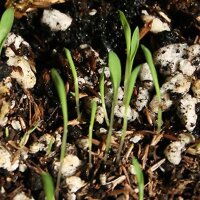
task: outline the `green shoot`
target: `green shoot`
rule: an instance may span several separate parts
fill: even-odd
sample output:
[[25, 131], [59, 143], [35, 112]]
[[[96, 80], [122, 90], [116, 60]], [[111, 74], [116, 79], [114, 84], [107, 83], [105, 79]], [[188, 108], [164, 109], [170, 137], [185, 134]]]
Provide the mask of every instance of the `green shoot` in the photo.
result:
[[5, 135], [8, 140], [9, 134], [9, 130], [7, 126], [5, 129]]
[[107, 154], [109, 150], [110, 146], [112, 132], [114, 120], [114, 109], [116, 105], [118, 96], [118, 89], [120, 85], [121, 79], [121, 64], [119, 59], [117, 55], [112, 51], [109, 52], [108, 61], [111, 76], [111, 80], [113, 89], [113, 96], [111, 112], [110, 118], [110, 122], [109, 129], [106, 142], [106, 149], [105, 160], [107, 155]]
[[154, 86], [156, 91], [157, 97], [159, 103], [158, 107], [158, 111], [157, 128], [157, 132], [159, 133], [161, 129], [162, 123], [162, 116], [161, 103], [161, 99], [160, 88], [157, 74], [156, 69], [154, 65], [152, 55], [149, 49], [147, 48], [143, 45], [141, 45], [141, 47], [144, 53], [145, 57], [150, 69], [153, 79]]
[[129, 24], [123, 12], [121, 11], [119, 11], [120, 19], [120, 20], [122, 24], [123, 30], [124, 28], [124, 33], [126, 42], [127, 50], [127, 55], [131, 54], [130, 53], [131, 41], [131, 29]]
[[67, 135], [68, 131], [67, 127], [68, 121], [68, 110], [66, 96], [65, 86], [63, 81], [62, 79], [56, 70], [57, 69], [51, 69], [51, 75], [55, 86], [58, 94], [61, 105], [63, 117], [63, 133], [61, 149], [60, 158], [60, 166], [57, 178], [56, 189], [56, 199], [58, 199], [59, 195], [59, 189], [61, 177], [61, 172], [64, 158], [65, 154], [66, 145], [67, 141]]
[[139, 200], [143, 200], [144, 198], [144, 178], [143, 173], [141, 169], [140, 164], [139, 164], [137, 159], [135, 158], [133, 158], [132, 161], [133, 167], [134, 165], [136, 175], [137, 183], [139, 191]]
[[46, 200], [52, 200], [56, 199], [54, 197], [54, 186], [52, 178], [49, 173], [43, 172], [41, 175], [44, 189]]
[[79, 92], [78, 79], [76, 70], [71, 54], [69, 50], [65, 48], [65, 53], [69, 63], [72, 73], [74, 81], [75, 93], [75, 99], [76, 103], [77, 115], [78, 120], [82, 119], [81, 118], [80, 108], [79, 99]]
[[1, 18], [0, 25], [0, 55], [2, 50], [2, 49], [8, 34], [10, 31], [12, 27], [14, 19], [14, 9], [12, 8], [7, 8], [3, 14]]
[[124, 140], [126, 135], [127, 125], [127, 115], [128, 109], [132, 95], [136, 80], [141, 67], [140, 65], [136, 67], [132, 72], [130, 77], [129, 86], [127, 92], [127, 96], [125, 104], [124, 118], [123, 122], [122, 133], [120, 144], [120, 145], [117, 157], [117, 161], [118, 163], [120, 159], [120, 155], [123, 147]]
[[99, 85], [100, 83], [100, 89], [101, 101], [104, 114], [105, 120], [108, 127], [109, 125], [109, 121], [106, 108], [105, 102], [105, 98], [104, 93], [105, 95], [104, 86], [104, 68], [100, 76], [100, 78]]
[[92, 135], [94, 123], [96, 111], [97, 109], [97, 104], [95, 100], [93, 100], [92, 103], [91, 117], [90, 121], [89, 130], [89, 136], [88, 134], [89, 138], [89, 166], [92, 166], [92, 137], [93, 133]]
[[50, 153], [54, 142], [54, 138], [52, 137], [48, 145], [47, 144], [47, 149], [46, 153], [47, 157]]
[[28, 141], [30, 134], [35, 131], [36, 128], [37, 130], [37, 126], [38, 128], [41, 122], [40, 120], [38, 123], [37, 121], [37, 123], [34, 127], [30, 129], [25, 133], [21, 139], [19, 144], [20, 148], [23, 148], [26, 144]]
[[137, 50], [139, 46], [139, 29], [140, 28], [136, 27], [131, 38], [131, 31], [130, 26], [123, 12], [121, 11], [119, 11], [120, 18], [124, 31], [125, 38], [126, 40], [126, 44], [127, 54], [125, 71], [124, 84], [124, 104], [126, 101], [127, 95], [127, 91], [129, 87], [129, 83], [132, 70], [133, 63]]

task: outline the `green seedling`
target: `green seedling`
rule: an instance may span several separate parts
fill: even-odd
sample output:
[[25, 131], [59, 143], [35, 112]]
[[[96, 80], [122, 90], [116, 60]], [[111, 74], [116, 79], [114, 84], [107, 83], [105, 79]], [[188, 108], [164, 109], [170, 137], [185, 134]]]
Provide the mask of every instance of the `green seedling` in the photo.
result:
[[132, 72], [130, 77], [129, 86], [127, 91], [127, 95], [126, 100], [124, 106], [125, 106], [124, 117], [123, 121], [122, 134], [121, 138], [120, 145], [117, 158], [117, 161], [118, 163], [120, 159], [120, 155], [123, 147], [124, 140], [126, 135], [127, 125], [127, 115], [128, 109], [131, 99], [132, 95], [136, 80], [140, 70], [141, 66], [140, 65], [136, 67]]
[[14, 9], [12, 8], [7, 8], [3, 14], [1, 18], [0, 25], [0, 55], [2, 50], [2, 49], [8, 34], [10, 31], [12, 27], [14, 20]]
[[156, 92], [159, 105], [158, 106], [158, 111], [157, 128], [157, 132], [159, 133], [161, 129], [162, 123], [162, 116], [161, 103], [161, 99], [160, 88], [157, 74], [155, 66], [153, 60], [152, 55], [149, 49], [143, 45], [141, 45], [141, 47], [144, 53], [145, 57], [150, 69], [153, 79], [153, 81]]
[[39, 126], [41, 122], [40, 120], [39, 122], [37, 122], [35, 126], [27, 131], [23, 136], [21, 139], [19, 144], [20, 148], [23, 148], [26, 144], [27, 143], [31, 133], [35, 131]]
[[132, 160], [132, 164], [134, 167], [136, 175], [137, 183], [139, 191], [139, 200], [143, 200], [144, 198], [144, 178], [142, 170], [138, 161], [136, 158], [133, 158]]
[[63, 117], [63, 133], [61, 149], [60, 158], [60, 167], [58, 173], [56, 187], [56, 199], [60, 198], [59, 197], [59, 189], [61, 177], [61, 169], [62, 171], [63, 162], [65, 154], [67, 140], [68, 126], [68, 111], [66, 95], [65, 87], [64, 83], [62, 79], [56, 70], [57, 69], [51, 69], [51, 75], [55, 86], [58, 94], [61, 105]]
[[71, 54], [69, 50], [65, 48], [65, 53], [69, 63], [72, 73], [74, 81], [75, 95], [75, 99], [76, 103], [77, 115], [79, 121], [81, 118], [80, 108], [79, 99], [79, 90], [78, 81], [77, 72], [72, 58]]
[[41, 175], [44, 189], [46, 200], [52, 200], [56, 199], [54, 197], [54, 186], [52, 178], [50, 174], [45, 172], [44, 171]]
[[119, 59], [117, 55], [112, 51], [110, 51], [108, 57], [108, 62], [111, 76], [111, 80], [113, 89], [113, 96], [111, 112], [110, 119], [109, 129], [106, 142], [106, 148], [105, 161], [107, 158], [107, 154], [109, 150], [110, 146], [112, 132], [114, 120], [114, 109], [117, 103], [118, 93], [118, 89], [120, 85], [121, 79], [121, 64]]
[[89, 130], [88, 138], [89, 136], [89, 166], [92, 166], [92, 143], [93, 129], [95, 117], [96, 112], [97, 108], [97, 104], [95, 100], [93, 100], [92, 103], [91, 117], [90, 121]]
[[100, 82], [99, 80], [100, 88], [100, 93], [102, 106], [103, 110], [106, 123], [109, 128], [109, 121], [107, 112], [105, 102], [105, 98], [104, 83], [105, 79], [104, 78], [104, 67], [103, 70], [100, 76]]
[[135, 56], [137, 52], [139, 45], [139, 29], [137, 26], [135, 29], [131, 37], [131, 31], [130, 26], [123, 12], [121, 11], [119, 11], [120, 19], [121, 22], [124, 30], [124, 32], [126, 43], [126, 48], [127, 54], [125, 71], [124, 84], [124, 103], [126, 102], [127, 94], [130, 82], [130, 78], [132, 70], [132, 68]]

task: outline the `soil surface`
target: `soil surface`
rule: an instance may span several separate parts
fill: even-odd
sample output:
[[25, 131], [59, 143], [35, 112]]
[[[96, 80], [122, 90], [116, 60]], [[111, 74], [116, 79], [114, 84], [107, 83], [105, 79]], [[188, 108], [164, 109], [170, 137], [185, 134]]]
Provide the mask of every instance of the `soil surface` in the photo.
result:
[[[134, 156], [138, 159], [144, 174], [144, 199], [175, 199], [179, 200], [186, 199], [200, 200], [200, 149], [199, 145], [200, 113], [200, 101], [195, 105], [197, 118], [194, 130], [188, 131], [176, 113], [177, 105], [173, 105], [170, 109], [163, 113], [163, 123], [161, 133], [156, 134], [156, 115], [151, 115], [148, 104], [138, 112], [137, 119], [128, 122], [128, 128], [124, 146], [119, 163], [115, 162], [120, 142], [120, 133], [124, 119], [116, 116], [111, 141], [111, 148], [106, 162], [104, 158], [107, 132], [108, 128], [105, 121], [101, 122], [96, 118], [93, 131], [92, 166], [89, 166], [88, 133], [91, 111], [91, 99], [100, 99], [99, 88], [99, 70], [107, 65], [108, 52], [112, 50], [119, 55], [124, 72], [126, 57], [126, 47], [124, 35], [119, 16], [119, 10], [123, 11], [133, 31], [137, 25], [140, 30], [140, 44], [144, 44], [151, 50], [152, 54], [164, 46], [177, 43], [185, 43], [189, 46], [200, 43], [200, 4], [198, 0], [185, 1], [181, 0], [150, 0], [101, 0], [66, 0], [62, 3], [49, 0], [44, 1], [9, 0], [0, 2], [1, 15], [7, 6], [14, 6], [16, 16], [11, 32], [22, 37], [25, 42], [21, 42], [19, 47], [13, 42], [4, 47], [1, 55], [0, 68], [0, 104], [1, 108], [0, 121], [0, 159], [0, 199], [27, 199], [45, 199], [43, 187], [40, 175], [42, 171], [49, 172], [56, 184], [59, 163], [61, 139], [63, 131], [63, 121], [60, 103], [50, 73], [51, 68], [56, 68], [66, 85], [69, 118], [66, 157], [72, 167], [63, 172], [58, 199], [78, 200], [87, 199], [93, 200], [108, 199], [138, 199], [138, 188], [133, 166], [131, 161]], [[54, 31], [46, 24], [41, 22], [44, 10], [54, 9], [69, 16], [72, 20], [71, 25], [65, 30]], [[74, 92], [73, 77], [63, 48], [68, 48], [71, 52], [76, 68], [79, 80], [81, 120], [77, 120]], [[180, 141], [180, 134], [186, 135], [192, 140], [181, 147], [181, 161], [177, 164], [171, 163], [164, 153], [169, 144]], [[27, 83], [21, 84], [13, 74], [17, 72], [17, 77], [24, 73], [20, 67], [19, 61], [27, 64], [33, 72], [32, 79], [36, 78], [36, 83], [29, 87]], [[153, 20], [145, 23], [143, 17], [145, 11], [155, 18], [160, 19], [162, 23], [166, 23], [169, 29], [156, 32], [151, 30]], [[109, 117], [112, 97], [111, 87], [108, 83], [105, 88]], [[131, 107], [134, 108], [138, 90], [143, 83], [138, 78], [131, 102]], [[146, 62], [140, 47], [134, 62], [134, 66]], [[18, 59], [16, 66], [10, 65], [7, 51], [11, 50]], [[158, 69], [159, 80], [161, 85], [165, 81]], [[195, 79], [199, 79], [200, 70], [196, 70]], [[180, 95], [174, 94], [173, 99], [181, 99]], [[24, 142], [21, 142], [24, 135], [28, 135]], [[150, 94], [151, 98], [155, 95], [154, 89]], [[106, 82], [110, 83], [110, 78], [106, 77]], [[97, 106], [101, 106], [100, 101]]]

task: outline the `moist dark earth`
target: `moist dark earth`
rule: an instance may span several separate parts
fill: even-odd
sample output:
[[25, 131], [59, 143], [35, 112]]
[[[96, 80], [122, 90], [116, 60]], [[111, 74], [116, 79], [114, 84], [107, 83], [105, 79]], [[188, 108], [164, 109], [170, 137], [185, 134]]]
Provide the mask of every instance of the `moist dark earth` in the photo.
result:
[[[116, 133], [122, 129], [122, 121], [116, 119], [114, 124], [113, 139], [107, 161], [103, 160], [105, 149], [106, 133], [99, 133], [102, 128], [107, 129], [106, 123], [100, 124], [96, 120], [93, 131], [92, 168], [88, 163], [88, 149], [82, 148], [77, 144], [80, 139], [87, 139], [91, 109], [90, 100], [95, 97], [99, 97], [99, 76], [98, 69], [100, 65], [94, 54], [95, 50], [107, 66], [108, 51], [112, 50], [117, 53], [124, 67], [126, 59], [126, 46], [123, 31], [119, 17], [119, 10], [123, 11], [133, 31], [137, 25], [140, 30], [147, 30], [140, 42], [149, 48], [153, 53], [161, 47], [175, 43], [200, 44], [200, 2], [196, 0], [168, 0], [164, 1], [132, 0], [110, 0], [106, 1], [92, 0], [67, 0], [63, 3], [54, 3], [46, 8], [46, 4], [34, 7], [34, 2], [21, 10], [16, 6], [27, 1], [14, 0], [9, 2], [14, 6], [17, 14], [11, 31], [29, 43], [31, 48], [31, 54], [22, 49], [17, 55], [27, 55], [34, 60], [36, 71], [36, 85], [31, 89], [24, 89], [13, 79], [9, 98], [15, 101], [17, 106], [11, 112], [7, 114], [8, 118], [15, 119], [22, 118], [26, 126], [21, 131], [16, 131], [10, 124], [0, 127], [0, 145], [9, 151], [13, 160], [20, 158], [22, 163], [26, 165], [26, 171], [17, 169], [12, 172], [0, 167], [0, 199], [14, 199], [17, 194], [23, 192], [27, 196], [27, 200], [32, 197], [39, 200], [45, 199], [40, 173], [43, 171], [50, 172], [56, 185], [57, 172], [53, 163], [59, 161], [60, 147], [55, 144], [52, 145], [51, 152], [47, 155], [45, 150], [30, 154], [30, 146], [46, 133], [53, 135], [57, 134], [62, 136], [63, 126], [61, 107], [50, 73], [51, 68], [56, 68], [65, 83], [67, 95], [69, 121], [67, 142], [73, 147], [67, 147], [67, 153], [75, 155], [81, 160], [82, 164], [73, 175], [81, 178], [85, 184], [74, 193], [77, 200], [86, 199], [94, 200], [107, 199], [138, 199], [137, 183], [135, 175], [131, 173], [130, 166], [133, 155], [137, 158], [143, 170], [145, 184], [144, 199], [175, 199], [179, 200], [186, 199], [200, 200], [200, 152], [197, 148], [199, 142], [200, 116], [200, 105], [195, 106], [198, 117], [196, 127], [192, 133], [195, 139], [193, 143], [189, 144], [183, 153], [180, 164], [176, 165], [172, 164], [165, 158], [164, 150], [172, 141], [178, 141], [178, 135], [187, 131], [175, 114], [175, 106], [163, 114], [163, 124], [161, 133], [155, 134], [156, 128], [154, 124], [149, 123], [146, 111], [140, 112], [139, 120], [128, 123], [128, 132], [123, 150], [120, 163], [115, 162], [120, 140]], [[71, 52], [79, 76], [83, 77], [87, 76], [93, 85], [83, 84], [79, 86], [81, 96], [80, 100], [82, 117], [81, 122], [77, 122], [75, 99], [72, 93], [74, 89], [72, 74], [63, 49], [68, 48]], [[56, 9], [72, 17], [72, 23], [66, 31], [53, 31], [46, 25], [40, 22], [44, 9]], [[143, 9], [153, 16], [158, 16], [158, 11], [162, 11], [171, 19], [170, 26], [170, 31], [164, 31], [157, 33], [150, 32], [141, 19]], [[20, 155], [19, 141], [27, 131], [34, 127], [39, 120], [39, 125], [30, 135], [23, 150], [28, 152], [28, 159]], [[59, 195], [59, 199], [72, 199], [70, 188], [65, 181], [66, 177], [62, 177]], [[0, 81], [11, 73], [11, 69], [6, 65], [7, 59], [3, 48], [0, 66]], [[134, 62], [134, 66], [146, 62], [140, 47]], [[129, 140], [136, 134], [142, 135], [143, 139], [134, 144]], [[88, 53], [85, 49], [79, 48], [83, 44], [89, 45], [94, 51]], [[6, 1], [0, 1], [0, 7], [1, 15], [5, 9]], [[29, 96], [25, 101], [20, 100], [23, 94]], [[95, 8], [96, 14], [92, 16], [88, 14]], [[106, 185], [102, 181], [102, 176], [106, 177]], [[5, 136], [5, 130], [9, 130], [9, 136]], [[160, 82], [163, 82], [162, 77], [158, 74]]]

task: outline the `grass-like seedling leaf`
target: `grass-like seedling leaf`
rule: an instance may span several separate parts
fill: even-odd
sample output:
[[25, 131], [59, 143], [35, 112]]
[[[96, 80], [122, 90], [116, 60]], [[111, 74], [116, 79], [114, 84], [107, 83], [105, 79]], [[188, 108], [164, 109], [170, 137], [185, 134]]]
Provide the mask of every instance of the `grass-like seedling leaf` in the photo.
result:
[[91, 116], [89, 128], [89, 135], [88, 133], [89, 141], [89, 166], [92, 166], [92, 143], [93, 129], [95, 117], [96, 112], [97, 108], [97, 104], [95, 100], [93, 100], [92, 103]]
[[71, 54], [69, 50], [65, 48], [65, 53], [69, 63], [72, 73], [74, 81], [75, 95], [75, 99], [76, 103], [77, 115], [79, 121], [81, 118], [80, 108], [79, 99], [79, 92], [78, 79], [76, 70]]
[[34, 132], [37, 127], [39, 127], [39, 126], [41, 122], [40, 120], [39, 123], [38, 121], [34, 127], [30, 129], [26, 132], [25, 133], [21, 139], [19, 144], [20, 148], [23, 148], [26, 144], [28, 140], [31, 133]]
[[123, 12], [121, 11], [119, 11], [120, 18], [124, 31], [124, 33], [126, 41], [127, 56], [126, 61], [125, 73], [124, 80], [124, 98], [123, 102], [125, 103], [127, 96], [127, 91], [129, 87], [129, 83], [132, 70], [132, 68], [135, 56], [137, 52], [139, 44], [139, 29], [140, 28], [136, 27], [131, 38], [131, 31], [130, 26]]
[[131, 50], [130, 54], [131, 60], [133, 62], [139, 46], [139, 29], [140, 28], [136, 27], [133, 33], [131, 41], [131, 48], [130, 46]]
[[123, 12], [121, 11], [119, 11], [120, 19], [121, 22], [124, 30], [125, 39], [126, 39], [127, 54], [129, 54], [131, 50], [130, 48], [131, 46], [131, 29], [129, 24]]
[[139, 191], [139, 200], [143, 200], [144, 198], [144, 178], [142, 170], [139, 163], [138, 164], [138, 160], [135, 158], [133, 158], [132, 161], [132, 163], [134, 167], [136, 175], [137, 182]]
[[65, 154], [66, 144], [67, 140], [67, 136], [68, 128], [67, 129], [68, 121], [68, 109], [67, 104], [65, 87], [64, 83], [62, 79], [56, 70], [57, 69], [53, 69], [55, 68], [51, 69], [51, 75], [55, 86], [58, 94], [61, 105], [63, 117], [63, 133], [61, 149], [60, 158], [60, 166], [57, 178], [56, 189], [56, 199], [58, 199], [59, 189], [61, 177], [61, 172], [64, 158]]
[[[160, 88], [157, 74], [156, 69], [154, 65], [154, 64], [153, 60], [152, 55], [149, 49], [143, 45], [141, 45], [141, 47], [144, 53], [145, 57], [150, 69], [153, 79], [154, 86], [156, 91], [157, 97], [159, 104], [161, 104], [161, 99]], [[158, 113], [157, 128], [157, 132], [159, 133], [161, 129], [162, 123], [162, 114], [161, 105], [158, 105]]]
[[0, 25], [0, 55], [2, 50], [2, 49], [5, 42], [6, 38], [12, 27], [14, 19], [14, 8], [7, 8], [3, 14], [1, 18]]
[[104, 67], [103, 70], [100, 76], [100, 81], [99, 82], [100, 86], [100, 90], [101, 100], [103, 110], [105, 119], [107, 126], [109, 126], [109, 121], [106, 108], [105, 102], [105, 98], [104, 83]]
[[111, 112], [110, 119], [109, 129], [106, 142], [106, 150], [105, 159], [106, 161], [108, 151], [109, 151], [111, 139], [112, 132], [114, 120], [114, 109], [116, 105], [118, 96], [118, 89], [120, 85], [121, 79], [121, 64], [119, 59], [117, 55], [112, 51], [109, 52], [108, 61], [110, 71], [112, 84], [113, 88], [113, 96]]
[[44, 189], [46, 200], [52, 200], [56, 199], [54, 197], [54, 186], [52, 177], [50, 176], [51, 175], [45, 172], [44, 171], [41, 175]]
[[130, 77], [129, 86], [127, 92], [127, 96], [126, 101], [124, 105], [125, 106], [124, 117], [123, 121], [122, 134], [121, 138], [120, 145], [117, 157], [117, 161], [118, 163], [120, 159], [120, 155], [123, 147], [124, 140], [126, 135], [127, 125], [127, 115], [128, 109], [132, 95], [136, 80], [140, 70], [141, 66], [141, 65], [137, 66], [132, 72]]

